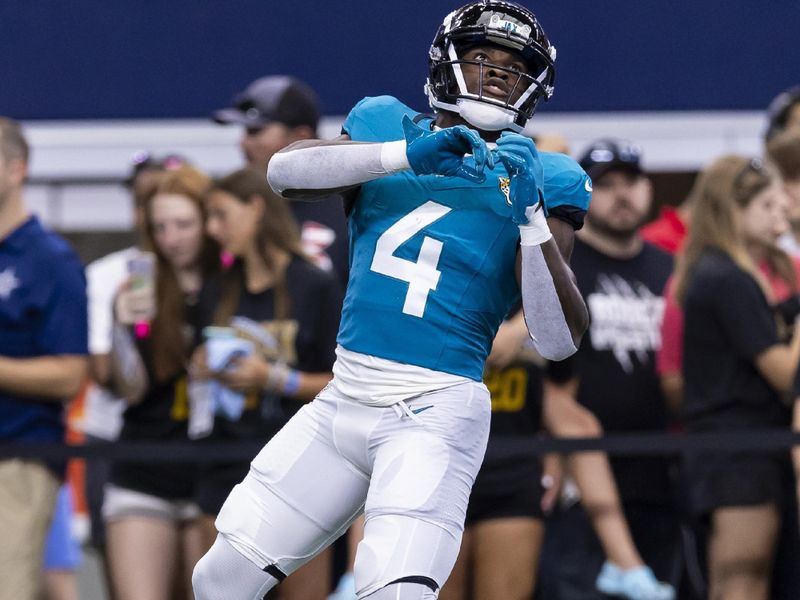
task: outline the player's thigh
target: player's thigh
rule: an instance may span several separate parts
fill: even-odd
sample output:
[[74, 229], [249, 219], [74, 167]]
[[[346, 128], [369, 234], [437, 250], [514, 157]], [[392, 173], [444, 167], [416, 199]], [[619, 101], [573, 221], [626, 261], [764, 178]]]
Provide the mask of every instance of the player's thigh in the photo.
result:
[[332, 429], [336, 414], [335, 400], [321, 402], [319, 398], [304, 407], [270, 441], [253, 461], [248, 476], [233, 489], [216, 520], [216, 527], [231, 545], [260, 567], [279, 571], [281, 576], [290, 574], [321, 551], [345, 530], [362, 509], [368, 486], [368, 477], [341, 457], [333, 441]]
[[506, 600], [526, 600], [530, 598], [534, 590], [541, 546], [544, 532], [544, 522], [538, 519], [527, 517], [508, 517], [477, 522], [472, 528], [474, 541], [472, 568], [472, 579], [475, 600], [490, 600], [494, 598], [502, 598]]
[[409, 577], [423, 578], [438, 590], [448, 577], [458, 555], [470, 491], [484, 455], [489, 428], [490, 404], [488, 392], [482, 384], [468, 383], [418, 397], [407, 403], [411, 412], [415, 411], [419, 419], [413, 419], [401, 411], [387, 412], [371, 438], [374, 442], [372, 479], [365, 508], [366, 520], [364, 539], [359, 546], [355, 566], [356, 589], [362, 597], [398, 579]]
[[[406, 402], [406, 412], [387, 410], [370, 437], [372, 465], [372, 475], [365, 508], [366, 521], [378, 515], [399, 515], [416, 517], [443, 526], [455, 536], [462, 534], [470, 494], [484, 456], [488, 437], [491, 405], [488, 391], [482, 384], [471, 382], [423, 395]], [[413, 419], [407, 412], [415, 413]]]
[[460, 548], [457, 559], [448, 579], [441, 589], [439, 596], [439, 600], [467, 600], [469, 597], [469, 580], [472, 569], [472, 528], [468, 526], [464, 531]]

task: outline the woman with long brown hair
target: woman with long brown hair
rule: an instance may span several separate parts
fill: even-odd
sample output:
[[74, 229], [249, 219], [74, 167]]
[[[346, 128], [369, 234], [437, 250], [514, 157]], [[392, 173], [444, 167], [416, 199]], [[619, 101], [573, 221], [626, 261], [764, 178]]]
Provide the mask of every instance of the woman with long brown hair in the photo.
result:
[[[234, 260], [223, 276], [210, 282], [204, 291], [201, 302], [207, 324], [223, 328], [227, 335], [250, 342], [251, 353], [235, 358], [214, 372], [209, 366], [210, 347], [201, 347], [195, 356], [196, 375], [213, 377], [224, 388], [229, 410], [217, 412], [210, 439], [263, 443], [305, 403], [311, 401], [331, 379], [341, 304], [341, 290], [335, 277], [313, 265], [302, 251], [299, 234], [286, 200], [274, 194], [261, 174], [253, 170], [243, 169], [215, 182], [205, 200], [209, 215], [208, 232]], [[216, 533], [211, 524], [232, 488], [244, 478], [249, 468], [249, 462], [213, 465], [204, 471], [198, 501], [207, 518], [210, 545]], [[286, 579], [280, 587], [283, 600], [324, 600], [330, 590], [330, 554], [326, 551]]]
[[[198, 320], [198, 297], [203, 281], [219, 268], [219, 247], [204, 234], [205, 214], [203, 199], [211, 179], [187, 164], [158, 174], [143, 195], [147, 246], [154, 251], [155, 263], [148, 268], [147, 254], [138, 257], [129, 264], [130, 277], [118, 294], [115, 306], [114, 346], [112, 350], [112, 376], [118, 390], [128, 401], [120, 439], [126, 441], [187, 441], [188, 402], [186, 370], [194, 342], [193, 330]], [[113, 467], [102, 510], [108, 533], [108, 548], [112, 583], [117, 600], [148, 598], [165, 600], [174, 597], [175, 573], [183, 574], [179, 586], [189, 598], [191, 569], [205, 550], [197, 505], [193, 501], [196, 472], [190, 466], [117, 463]]]
[[[701, 174], [693, 191], [692, 227], [678, 261], [674, 290], [685, 314], [683, 370], [686, 423], [689, 431], [731, 431], [790, 426], [790, 415], [788, 395], [800, 355], [800, 335], [789, 343], [772, 307], [778, 284], [797, 290], [794, 267], [788, 256], [777, 250], [775, 239], [786, 231], [786, 201], [778, 178], [758, 161], [732, 155], [719, 158]], [[780, 501], [789, 471], [787, 454], [713, 451], [690, 455], [686, 462], [690, 506], [699, 517], [709, 520], [708, 556], [710, 599], [768, 599], [770, 575], [780, 524]]]

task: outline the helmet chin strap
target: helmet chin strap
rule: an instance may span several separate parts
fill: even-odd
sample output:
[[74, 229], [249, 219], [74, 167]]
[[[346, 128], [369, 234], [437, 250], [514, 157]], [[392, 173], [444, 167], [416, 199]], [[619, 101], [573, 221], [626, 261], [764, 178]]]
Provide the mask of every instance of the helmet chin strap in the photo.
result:
[[523, 128], [515, 123], [515, 119], [516, 115], [513, 111], [475, 100], [464, 98], [457, 99], [457, 113], [466, 121], [478, 129], [486, 131], [496, 131], [509, 129], [516, 132], [521, 132]]

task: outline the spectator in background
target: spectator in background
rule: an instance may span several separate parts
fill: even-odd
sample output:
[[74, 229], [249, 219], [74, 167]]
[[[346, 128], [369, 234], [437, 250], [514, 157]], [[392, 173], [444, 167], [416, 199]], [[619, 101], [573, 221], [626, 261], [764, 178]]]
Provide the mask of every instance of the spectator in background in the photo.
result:
[[[561, 472], [554, 456], [547, 459], [547, 469], [543, 467], [541, 457], [531, 453], [529, 445], [519, 439], [539, 435], [541, 427], [542, 392], [542, 360], [523, 339], [516, 338], [512, 353], [500, 363], [491, 356], [483, 379], [492, 396], [492, 422], [486, 454], [470, 495], [461, 547], [454, 569], [439, 595], [439, 600], [457, 600], [502, 598], [506, 600], [529, 600], [535, 588], [540, 551], [545, 529], [544, 515], [554, 506], [560, 486], [556, 484]], [[516, 329], [517, 324], [506, 322], [500, 327]]]
[[[187, 391], [186, 366], [192, 350], [198, 321], [198, 298], [203, 281], [219, 269], [219, 247], [205, 235], [205, 212], [203, 200], [211, 179], [190, 166], [183, 165], [173, 170], [161, 172], [142, 194], [146, 246], [153, 249], [156, 259], [149, 283], [139, 280], [149, 274], [133, 268], [117, 294], [110, 371], [115, 391], [127, 401], [120, 438], [124, 441], [167, 441], [186, 443], [189, 406]], [[114, 462], [102, 512], [107, 526], [109, 560], [115, 593], [119, 600], [140, 598], [165, 599], [176, 597], [172, 592], [176, 572], [183, 575], [185, 595], [189, 597], [191, 571], [206, 549], [199, 519], [200, 511], [194, 501], [197, 471], [191, 465]], [[143, 256], [133, 256], [130, 261], [142, 260]]]
[[[591, 436], [602, 432], [665, 431], [669, 416], [654, 368], [654, 355], [659, 346], [659, 326], [664, 303], [662, 292], [673, 267], [670, 255], [643, 241], [638, 233], [652, 202], [651, 183], [641, 168], [639, 151], [635, 146], [618, 140], [601, 140], [592, 144], [578, 162], [593, 179], [593, 197], [584, 227], [577, 236], [571, 264], [592, 318], [587, 335], [575, 356], [550, 368], [550, 382], [545, 392], [544, 424], [555, 434], [566, 436], [587, 436], [587, 419]], [[603, 454], [594, 453], [569, 457], [569, 462], [583, 497], [581, 506], [566, 507], [549, 522], [544, 551], [547, 567], [543, 570], [542, 597], [549, 600], [603, 598], [602, 593], [628, 598], [675, 598], [672, 586], [657, 583], [655, 578], [674, 581], [679, 563], [679, 530], [668, 460], [661, 458], [621, 457], [611, 459], [612, 477]], [[618, 483], [622, 506], [618, 504], [614, 480]], [[584, 410], [572, 410], [576, 400]]]
[[[502, 598], [506, 600], [530, 600], [536, 586], [538, 566], [545, 527], [544, 516], [553, 506], [560, 490], [561, 462], [555, 454], [545, 459], [531, 452], [528, 444], [519, 440], [539, 435], [541, 430], [543, 360], [533, 349], [520, 305], [513, 315], [500, 325], [487, 360], [483, 379], [491, 395], [492, 421], [485, 456], [470, 494], [461, 546], [453, 571], [438, 595], [441, 600], [454, 600]], [[557, 169], [545, 169], [544, 193], [551, 217], [564, 219], [572, 227], [579, 228], [591, 197], [589, 177], [576, 169], [567, 177]], [[566, 140], [556, 132], [535, 137], [537, 148], [546, 161], [570, 160], [553, 154], [568, 152]]]
[[767, 157], [779, 172], [788, 201], [788, 217], [790, 228], [780, 239], [778, 243], [789, 254], [796, 257], [800, 257], [800, 128], [777, 134], [771, 138], [767, 145]]
[[[88, 374], [86, 285], [80, 260], [63, 239], [44, 230], [36, 217], [30, 215], [23, 202], [23, 185], [27, 175], [29, 148], [19, 125], [11, 120], [0, 117], [0, 442], [62, 442], [64, 435], [62, 403], [78, 394]], [[0, 460], [0, 600], [35, 600], [40, 590], [44, 541], [53, 512], [64, 465], [47, 464], [42, 460], [10, 458]]]
[[[216, 111], [213, 116], [216, 122], [224, 124], [237, 124], [244, 128], [241, 140], [241, 147], [248, 165], [265, 177], [267, 163], [276, 152], [296, 141], [316, 138], [319, 118], [318, 99], [309, 86], [295, 78], [287, 76], [266, 76], [253, 81], [234, 99], [233, 106]], [[347, 229], [342, 201], [340, 195], [332, 195], [314, 202], [291, 202], [290, 207], [299, 226], [304, 251], [319, 267], [336, 273], [343, 288], [347, 285], [348, 263]]]
[[[198, 374], [214, 377], [227, 388], [242, 395], [235, 411], [217, 416], [210, 439], [262, 443], [271, 436], [307, 402], [311, 401], [330, 380], [341, 308], [341, 289], [335, 276], [316, 267], [304, 254], [287, 201], [272, 192], [263, 174], [252, 169], [243, 169], [215, 182], [207, 196], [208, 230], [224, 250], [235, 257], [234, 263], [221, 278], [211, 281], [204, 291], [202, 301], [203, 321], [207, 324], [232, 328], [234, 334], [251, 342], [255, 350], [248, 355], [236, 358], [224, 368], [209, 373], [207, 344], [198, 351], [194, 359]], [[208, 518], [209, 542], [217, 535], [212, 522], [231, 490], [248, 474], [249, 461], [214, 465], [203, 472], [200, 482], [199, 503]], [[280, 594], [284, 600], [324, 600], [331, 588], [331, 554], [327, 549], [281, 583]]]
[[[545, 529], [544, 516], [550, 512], [560, 491], [561, 461], [555, 454], [542, 458], [531, 454], [525, 443], [518, 443], [518, 436], [538, 435], [543, 426], [542, 359], [532, 349], [527, 329], [520, 310], [501, 325], [493, 343], [484, 379], [492, 397], [492, 425], [485, 457], [470, 496], [464, 535], [455, 567], [439, 596], [440, 600], [462, 600], [471, 596], [477, 600], [499, 597], [509, 600], [530, 598], [536, 586], [538, 566]], [[565, 178], [554, 169], [545, 171], [544, 193], [550, 214], [555, 217], [569, 215], [569, 223], [578, 230], [582, 226], [591, 195], [591, 184], [585, 173], [577, 181]], [[592, 414], [573, 399], [557, 398], [558, 410], [544, 406], [548, 428], [555, 434], [593, 436], [602, 433]], [[608, 519], [595, 519], [604, 547], [610, 549], [609, 560], [618, 564], [641, 566], [642, 562], [620, 510], [620, 517], [610, 524]], [[575, 469], [578, 488], [587, 490], [587, 497], [600, 491], [613, 496], [611, 504], [619, 505], [616, 488], [606, 462], [598, 470], [596, 458], [589, 456], [591, 469]], [[560, 160], [551, 153], [565, 153], [569, 150], [562, 135], [536, 136], [537, 148], [547, 160]], [[662, 589], [652, 578], [650, 588], [639, 589], [640, 597], [646, 598]], [[568, 207], [566, 215], [558, 209]], [[586, 460], [579, 454], [575, 461]], [[553, 405], [552, 396], [546, 400]]]
[[[136, 245], [112, 253], [90, 263], [86, 269], [89, 315], [89, 345], [92, 382], [86, 391], [84, 411], [80, 426], [88, 444], [116, 441], [122, 424], [122, 413], [126, 405], [125, 400], [114, 395], [108, 388], [110, 381], [109, 356], [112, 343], [113, 305], [115, 294], [128, 276], [128, 261], [149, 245], [145, 234], [144, 193], [153, 186], [153, 179], [165, 170], [176, 169], [187, 161], [179, 155], [154, 156], [148, 153], [140, 153], [134, 156], [130, 173], [124, 182], [133, 199], [134, 230], [138, 239]], [[86, 460], [85, 492], [90, 520], [90, 540], [92, 545], [100, 551], [108, 587], [112, 589], [106, 566], [106, 540], [104, 524], [101, 514], [105, 487], [109, 477], [111, 462], [104, 459]]]
[[777, 135], [785, 131], [800, 131], [800, 86], [795, 86], [785, 90], [776, 96], [771, 102], [767, 108], [766, 114], [768, 122], [767, 129], [765, 133], [765, 142], [768, 143]]
[[[759, 162], [738, 156], [725, 156], [717, 160], [702, 173], [694, 189], [692, 227], [680, 256], [675, 277], [675, 294], [685, 313], [683, 370], [685, 415], [688, 431], [743, 431], [768, 427], [787, 427], [791, 421], [788, 397], [800, 355], [800, 336], [795, 335], [790, 345], [784, 343], [770, 302], [775, 298], [774, 287], [759, 269], [759, 263], [769, 260], [774, 274], [789, 288], [797, 290], [795, 270], [788, 256], [773, 251], [776, 238], [786, 230], [783, 190], [777, 177]], [[781, 523], [780, 506], [789, 471], [787, 453], [714, 452], [697, 453], [687, 457], [686, 466], [690, 505], [697, 516], [708, 520], [710, 530], [708, 549], [710, 598], [757, 600], [770, 598], [770, 573]]]

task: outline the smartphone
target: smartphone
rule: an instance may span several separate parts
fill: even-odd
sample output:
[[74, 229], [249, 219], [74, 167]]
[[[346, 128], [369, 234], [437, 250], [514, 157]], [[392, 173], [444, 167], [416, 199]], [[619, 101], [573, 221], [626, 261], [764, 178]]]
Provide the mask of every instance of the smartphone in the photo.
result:
[[155, 296], [156, 280], [156, 256], [152, 253], [143, 251], [128, 259], [127, 268], [129, 279], [129, 290], [132, 297], [131, 308], [136, 321], [149, 321], [155, 316], [156, 306]]

